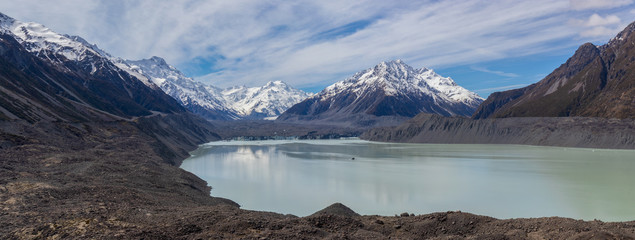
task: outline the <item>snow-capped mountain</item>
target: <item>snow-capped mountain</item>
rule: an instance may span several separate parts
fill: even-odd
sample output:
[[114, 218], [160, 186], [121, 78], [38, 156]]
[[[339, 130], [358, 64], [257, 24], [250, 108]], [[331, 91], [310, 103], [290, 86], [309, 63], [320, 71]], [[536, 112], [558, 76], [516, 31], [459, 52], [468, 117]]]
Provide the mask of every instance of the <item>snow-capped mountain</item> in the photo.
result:
[[149, 59], [134, 61], [127, 60], [126, 64], [134, 71], [145, 76], [188, 109], [209, 119], [231, 120], [236, 119], [274, 119], [288, 108], [310, 96], [301, 90], [295, 89], [283, 82], [279, 81], [270, 82], [261, 87], [233, 87], [222, 90], [213, 86], [204, 84], [186, 76], [176, 68], [167, 64], [163, 58], [153, 57]]
[[92, 119], [106, 120], [111, 119], [128, 119], [160, 113], [183, 113], [187, 111], [173, 99], [162, 91], [155, 85], [146, 85], [139, 79], [120, 68], [106, 56], [90, 47], [88, 43], [53, 31], [40, 24], [22, 22], [0, 13], [0, 55], [4, 57], [3, 69], [20, 69], [18, 71], [4, 73], [11, 75], [5, 79], [0, 90], [5, 98], [1, 99], [3, 109], [12, 109], [19, 114], [9, 118], [22, 119], [33, 122], [44, 120], [81, 121]]
[[[98, 55], [100, 54], [86, 46], [82, 43], [74, 40], [66, 36], [54, 32], [48, 28], [38, 23], [26, 22], [19, 21], [0, 13], [0, 31], [3, 33], [13, 35], [23, 46], [26, 50], [40, 57], [48, 52], [58, 54], [69, 60], [79, 61], [94, 55]], [[64, 60], [53, 57], [49, 60], [56, 61]]]
[[198, 82], [186, 76], [176, 68], [167, 64], [164, 59], [155, 56], [149, 59], [145, 59], [136, 61], [129, 60], [125, 61], [131, 70], [148, 78], [165, 92], [177, 100], [182, 105], [191, 111], [208, 119], [219, 120], [231, 120], [240, 118], [237, 112], [229, 107], [222, 94], [220, 89]]
[[[251, 88], [239, 87], [224, 91], [218, 88], [195, 81], [187, 77], [177, 69], [169, 65], [162, 59], [157, 57], [136, 61], [130, 61], [112, 56], [95, 45], [78, 36], [70, 36], [57, 33], [39, 23], [21, 22], [0, 13], [0, 33], [12, 35], [25, 49], [33, 54], [69, 71], [81, 70], [96, 75], [107, 73], [125, 76], [121, 79], [128, 80], [128, 84], [135, 84], [139, 82], [155, 90], [161, 89], [191, 111], [209, 119], [215, 119], [228, 120], [244, 118], [274, 118], [289, 107], [307, 97], [306, 93], [292, 88], [281, 82], [272, 83], [260, 88]], [[128, 91], [130, 95], [134, 91]]]
[[282, 120], [299, 120], [336, 119], [340, 121], [344, 116], [357, 114], [379, 116], [412, 117], [422, 112], [433, 113], [445, 116], [470, 116], [483, 100], [478, 95], [459, 86], [450, 78], [440, 76], [432, 70], [427, 68], [415, 69], [398, 60], [397, 61], [383, 62], [372, 68], [362, 71], [347, 79], [329, 86], [319, 93], [292, 107], [277, 119]]
[[253, 87], [249, 88], [244, 86], [228, 88], [222, 91], [225, 98], [232, 108], [237, 111], [239, 115], [245, 118], [256, 119], [263, 119], [273, 120], [282, 113], [295, 104], [311, 96], [311, 95], [303, 91], [291, 87], [287, 84], [281, 81], [271, 81], [261, 87]]

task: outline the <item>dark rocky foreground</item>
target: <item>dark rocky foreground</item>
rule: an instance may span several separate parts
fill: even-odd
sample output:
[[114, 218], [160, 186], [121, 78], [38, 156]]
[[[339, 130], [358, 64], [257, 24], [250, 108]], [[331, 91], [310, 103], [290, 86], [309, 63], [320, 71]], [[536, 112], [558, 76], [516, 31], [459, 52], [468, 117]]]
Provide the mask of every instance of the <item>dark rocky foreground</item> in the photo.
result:
[[372, 129], [362, 134], [361, 138], [374, 141], [424, 143], [490, 144], [517, 144], [551, 146], [598, 148], [619, 149], [635, 149], [635, 119], [615, 119], [572, 117], [563, 117], [559, 118], [549, 117], [503, 118], [478, 119], [454, 118], [428, 114], [421, 114], [397, 127], [389, 127]]
[[[0, 210], [0, 239], [189, 239], [207, 238], [282, 239], [471, 239], [635, 239], [635, 222], [609, 223], [558, 218], [518, 219], [502, 220], [460, 212], [434, 213], [416, 216], [401, 213], [399, 217], [379, 216], [359, 216], [341, 204], [335, 204], [313, 215], [301, 218], [289, 215], [242, 210], [233, 201], [209, 196], [210, 189], [204, 181], [176, 166], [184, 157], [177, 149], [190, 150], [201, 140], [180, 134], [178, 128], [172, 133], [150, 132], [153, 126], [178, 123], [179, 119], [152, 118], [127, 121], [91, 123], [42, 122], [34, 125], [24, 122], [0, 122]], [[179, 138], [184, 142], [170, 141]]]

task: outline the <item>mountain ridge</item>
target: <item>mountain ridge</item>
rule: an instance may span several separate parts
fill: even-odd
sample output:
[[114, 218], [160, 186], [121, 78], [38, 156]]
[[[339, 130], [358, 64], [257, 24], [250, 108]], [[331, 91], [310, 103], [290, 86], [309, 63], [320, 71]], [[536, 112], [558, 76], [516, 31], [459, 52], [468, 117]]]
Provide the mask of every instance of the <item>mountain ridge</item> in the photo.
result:
[[187, 77], [177, 69], [168, 64], [164, 59], [155, 56], [151, 58], [133, 61], [134, 60], [124, 60], [125, 63], [129, 65], [131, 70], [147, 78], [166, 93], [178, 101], [183, 106], [193, 112], [202, 116], [207, 119], [218, 120], [233, 120], [239, 117], [236, 112], [226, 106], [226, 103], [220, 93], [221, 90], [216, 88], [196, 81], [191, 78]]
[[616, 118], [635, 118], [635, 46], [635, 34], [635, 22], [633, 22], [604, 45], [596, 46], [591, 43], [586, 43], [580, 46], [568, 60], [542, 80], [524, 88], [494, 93], [488, 97], [472, 117], [477, 119], [484, 118], [527, 117], [565, 117], [570, 116]]
[[[308, 239], [340, 238], [363, 239], [408, 238], [577, 238], [633, 238], [634, 226], [628, 223], [607, 223], [599, 221], [583, 221], [560, 217], [500, 220], [485, 216], [452, 211], [405, 217], [375, 216], [359, 216], [342, 204], [333, 205], [314, 215], [301, 218], [288, 214], [246, 210], [230, 200], [210, 196], [211, 187], [202, 179], [177, 167], [199, 143], [220, 139], [210, 129], [210, 123], [188, 112], [173, 99], [145, 82], [126, 64], [91, 52], [89, 56], [98, 61], [72, 61], [62, 55], [44, 52], [39, 55], [27, 51], [15, 37], [3, 31], [0, 35], [0, 182], [0, 222], [6, 223], [0, 230], [3, 239], [63, 238], [76, 239], [120, 238], [125, 239], [239, 238]], [[288, 129], [288, 125], [280, 123], [280, 130]]]
[[265, 119], [271, 119], [276, 117], [294, 104], [306, 98], [309, 94], [294, 88], [281, 81], [271, 81], [260, 87], [251, 87], [239, 86], [222, 89], [199, 82], [187, 76], [174, 67], [170, 65], [162, 58], [155, 56], [149, 59], [135, 60], [125, 60], [132, 70], [146, 77], [191, 111], [211, 120]]
[[[295, 103], [309, 95], [297, 89], [285, 88], [278, 88], [288, 91], [278, 94], [278, 97], [285, 96], [286, 102], [262, 96], [249, 95], [255, 99], [244, 99], [232, 102], [228, 101], [231, 97], [223, 94], [221, 89], [195, 81], [187, 77], [177, 69], [166, 63], [164, 59], [157, 57], [135, 61], [114, 57], [95, 45], [78, 36], [72, 36], [56, 33], [50, 29], [38, 23], [22, 22], [3, 14], [0, 17], [0, 28], [2, 32], [14, 36], [24, 47], [28, 51], [40, 57], [48, 58], [54, 64], [61, 68], [69, 71], [80, 70], [94, 74], [106, 65], [112, 65], [104, 68], [118, 71], [112, 74], [131, 76], [121, 78], [133, 85], [140, 81], [154, 91], [159, 90], [164, 91], [181, 105], [194, 113], [211, 120], [225, 120], [273, 118]], [[139, 64], [146, 66], [144, 75], [140, 68]], [[250, 87], [249, 92], [259, 92]], [[132, 91], [125, 89], [129, 95], [133, 95]], [[268, 91], [263, 87], [259, 91]], [[153, 114], [147, 111], [146, 115]]]
[[[167, 162], [176, 163], [198, 144], [208, 141], [219, 139], [219, 135], [215, 133], [211, 124], [188, 111], [146, 78], [132, 72], [105, 52], [94, 50], [95, 46], [78, 37], [74, 37], [58, 34], [40, 24], [34, 23], [23, 23], [0, 13], [0, 120], [6, 121], [18, 126], [30, 126], [40, 131], [52, 131], [89, 137], [91, 132], [111, 127], [132, 129], [147, 138], [154, 151]], [[91, 125], [90, 130], [83, 129], [82, 125]], [[46, 136], [37, 136], [42, 141], [47, 141]], [[64, 129], [49, 129], [58, 126]]]
[[481, 104], [471, 119], [455, 117], [444, 117], [422, 113], [398, 126], [372, 129], [362, 134], [361, 138], [374, 141], [421, 143], [480, 144], [520, 144], [571, 147], [635, 149], [635, 45], [635, 21], [605, 44], [599, 47], [589, 43], [582, 44], [569, 59], [546, 77], [538, 82], [523, 88], [493, 93]]
[[474, 93], [459, 86], [450, 78], [445, 78], [426, 68], [415, 69], [399, 60], [387, 62], [382, 62], [376, 66], [357, 73], [346, 79], [331, 85], [315, 95], [292, 107], [280, 116], [277, 120], [286, 121], [311, 121], [316, 120], [337, 122], [349, 118], [352, 122], [370, 118], [370, 123], [365, 125], [375, 125], [372, 119], [387, 117], [402, 120], [416, 115], [421, 112], [435, 113], [446, 116], [470, 116], [483, 99]]
[[[178, 103], [151, 84], [149, 85], [118, 66], [108, 58], [81, 43], [56, 33], [40, 24], [20, 22], [3, 14], [0, 18], [0, 27], [3, 38], [3, 52], [8, 68], [16, 67], [24, 70], [18, 73], [34, 80], [18, 83], [7, 77], [7, 86], [18, 84], [34, 84], [50, 87], [28, 92], [20, 91], [23, 96], [18, 98], [29, 99], [35, 94], [41, 97], [26, 101], [27, 105], [45, 99], [57, 99], [57, 109], [63, 112], [60, 107], [64, 106], [67, 111], [75, 111], [79, 106], [95, 108], [96, 112], [105, 112], [118, 117], [127, 118], [152, 115], [154, 111], [169, 113], [181, 113], [186, 111]], [[5, 87], [7, 97], [17, 98], [16, 92], [9, 94]], [[45, 118], [30, 118], [31, 122]], [[42, 107], [33, 107], [38, 110], [42, 114]]]
[[273, 120], [293, 105], [311, 96], [309, 93], [293, 88], [283, 81], [271, 81], [260, 87], [247, 87], [243, 86], [224, 89], [222, 93], [230, 103], [231, 107], [237, 111], [244, 119], [258, 119]]

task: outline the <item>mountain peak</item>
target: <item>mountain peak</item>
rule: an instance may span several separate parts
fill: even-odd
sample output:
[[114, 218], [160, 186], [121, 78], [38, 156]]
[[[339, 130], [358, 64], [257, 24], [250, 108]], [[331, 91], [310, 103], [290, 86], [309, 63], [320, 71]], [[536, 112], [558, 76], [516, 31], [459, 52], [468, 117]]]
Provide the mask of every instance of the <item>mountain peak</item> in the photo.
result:
[[163, 66], [168, 65], [166, 61], [162, 58], [157, 56], [152, 56], [149, 60], [155, 63]]
[[567, 60], [565, 64], [568, 68], [572, 69], [577, 72], [581, 70], [598, 56], [600, 55], [600, 49], [592, 43], [585, 43], [578, 48], [575, 52], [573, 56]]
[[5, 28], [5, 25], [12, 25], [15, 20], [15, 19], [4, 14], [0, 12], [0, 27]]
[[411, 71], [414, 69], [412, 67], [406, 64], [401, 60], [394, 60], [390, 61], [383, 61], [379, 64], [374, 67], [375, 71], [378, 71], [387, 73], [391, 73], [406, 72]]
[[380, 65], [391, 66], [404, 65], [408, 65], [404, 63], [401, 59], [397, 59], [397, 60], [384, 61], [380, 62], [381, 63], [377, 65]]
[[[162, 79], [168, 78], [169, 75], [177, 79], [188, 81], [194, 81], [190, 78], [186, 77], [177, 69], [167, 63], [163, 58], [156, 56], [152, 56], [151, 58], [138, 60], [125, 60], [128, 64], [135, 65], [144, 69], [143, 72], [156, 72], [151, 74], [155, 80], [160, 80], [159, 82], [154, 82], [158, 85], [161, 85], [163, 80]], [[157, 76], [162, 76], [158, 78]]]
[[[412, 91], [414, 87], [429, 95], [433, 95], [438, 92], [454, 101], [462, 101], [471, 102], [475, 99], [484, 100], [475, 94], [459, 86], [450, 77], [443, 77], [439, 75], [431, 69], [423, 67], [419, 69], [415, 69], [407, 64], [400, 60], [393, 60], [395, 61], [382, 62], [374, 67], [358, 73], [345, 81], [351, 84], [358, 84], [372, 86], [371, 88], [382, 88], [385, 93], [389, 95], [396, 95]], [[339, 88], [343, 87], [334, 84], [332, 88]], [[361, 88], [369, 88], [363, 86]]]
[[286, 87], [290, 86], [286, 83], [280, 80], [274, 80], [276, 81], [271, 81], [267, 82], [264, 86], [266, 87], [281, 86]]
[[269, 119], [274, 119], [283, 112], [295, 104], [309, 97], [310, 94], [294, 88], [282, 81], [278, 80], [274, 81], [270, 81], [261, 87], [249, 87], [229, 88], [223, 91], [225, 98], [231, 106], [231, 108], [236, 110], [242, 117], [249, 119], [256, 119], [260, 118]]
[[392, 92], [398, 91], [400, 87], [397, 85], [403, 85], [405, 81], [409, 81], [415, 73], [414, 69], [400, 60], [395, 60], [391, 61], [383, 61], [371, 68], [358, 73], [345, 81], [358, 82], [369, 85], [374, 84], [381, 84], [387, 91]]
[[617, 42], [620, 42], [626, 39], [634, 32], [635, 32], [635, 22], [632, 22], [624, 29], [609, 41], [608, 45], [612, 45]]
[[598, 47], [590, 43], [582, 44], [567, 61], [544, 78], [538, 82], [523, 88], [493, 93], [485, 102], [474, 115], [474, 118], [534, 117], [574, 117], [635, 118], [634, 86], [635, 82], [631, 64], [635, 55], [633, 48], [635, 38], [632, 34], [635, 30], [635, 22], [629, 25], [606, 44]]
[[433, 71], [425, 68], [419, 69], [414, 69], [400, 60], [382, 62], [373, 67], [357, 73], [351, 77], [327, 87], [321, 92], [291, 108], [281, 116], [280, 120], [305, 119], [332, 119], [336, 122], [344, 118], [351, 118], [366, 119], [368, 115], [378, 117], [388, 116], [395, 117], [411, 117], [421, 112], [434, 113], [447, 116], [470, 116], [483, 99], [476, 94], [456, 85], [452, 79], [440, 76]]
[[625, 38], [632, 33], [635, 32], [635, 21], [631, 23], [627, 26], [626, 28], [619, 33], [617, 34], [616, 38]]
[[222, 90], [210, 85], [204, 84], [186, 76], [177, 69], [171, 66], [162, 58], [154, 56], [150, 58], [136, 61], [127, 60], [126, 62], [150, 79], [158, 86], [188, 109], [209, 119], [220, 119], [225, 120], [245, 118], [250, 119], [274, 118], [294, 104], [310, 96], [307, 93], [294, 89], [282, 81], [271, 81], [260, 87], [235, 86]]

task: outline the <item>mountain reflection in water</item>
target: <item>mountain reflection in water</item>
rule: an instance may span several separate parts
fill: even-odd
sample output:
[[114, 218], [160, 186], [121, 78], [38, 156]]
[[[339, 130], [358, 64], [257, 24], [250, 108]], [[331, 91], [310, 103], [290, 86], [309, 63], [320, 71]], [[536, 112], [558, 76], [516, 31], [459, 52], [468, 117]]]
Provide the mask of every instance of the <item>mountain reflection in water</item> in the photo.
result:
[[341, 202], [361, 214], [393, 215], [403, 212], [413, 212], [419, 214], [442, 211], [458, 210], [501, 218], [560, 216], [586, 220], [599, 219], [607, 221], [635, 220], [635, 211], [632, 207], [632, 201], [635, 197], [635, 174], [635, 150], [602, 150], [508, 145], [424, 144], [410, 144], [376, 143], [359, 140], [299, 140], [295, 141], [241, 141], [208, 143], [192, 153], [192, 157], [184, 161], [181, 167], [204, 179], [213, 187], [212, 195], [232, 199], [246, 209], [286, 213], [302, 216], [309, 215], [335, 202]]

